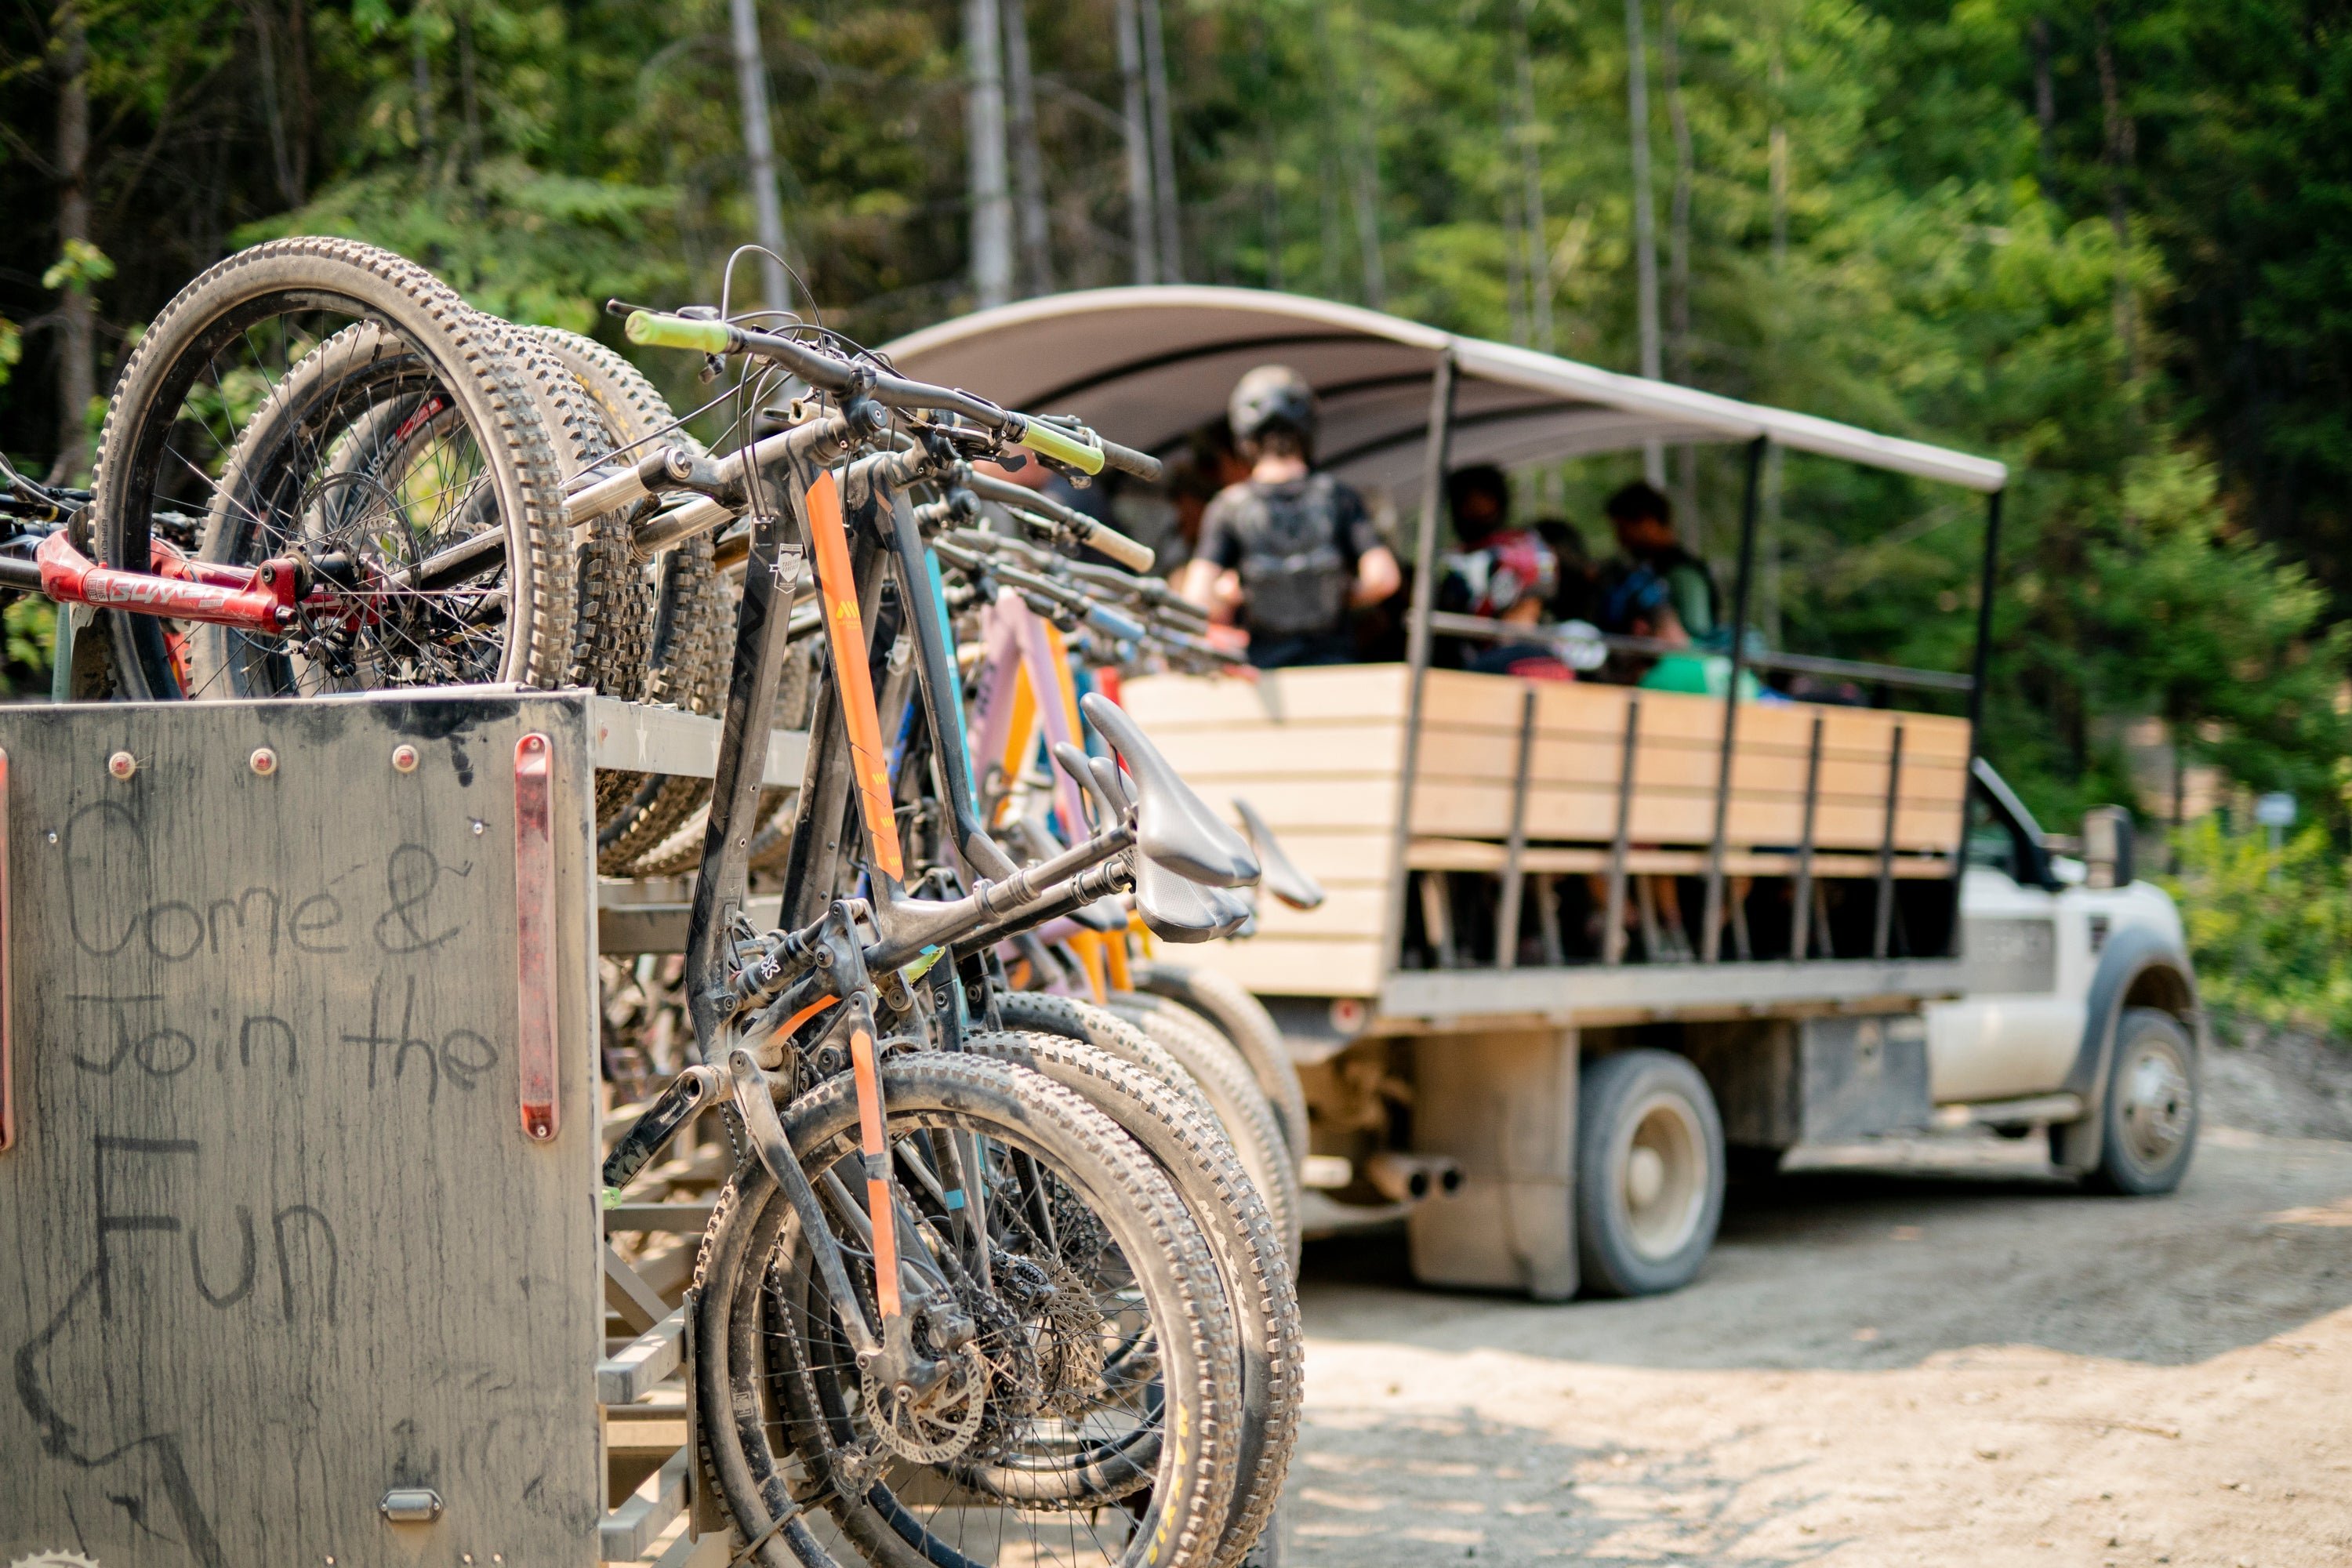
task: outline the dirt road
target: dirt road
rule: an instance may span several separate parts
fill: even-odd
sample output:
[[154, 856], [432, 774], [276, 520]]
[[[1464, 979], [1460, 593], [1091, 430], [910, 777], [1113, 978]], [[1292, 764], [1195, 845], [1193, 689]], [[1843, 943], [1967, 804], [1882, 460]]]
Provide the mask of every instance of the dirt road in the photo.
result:
[[2210, 1128], [2186, 1187], [2172, 1199], [2129, 1201], [2077, 1195], [2019, 1143], [1926, 1148], [1901, 1168], [1812, 1170], [1733, 1203], [1712, 1261], [1693, 1288], [1660, 1300], [1548, 1305], [1412, 1289], [1400, 1239], [1317, 1244], [1307, 1260], [1310, 1425], [1293, 1468], [1286, 1552], [1297, 1568], [1391, 1568], [1476, 1560], [1733, 1564], [2335, 1565], [2352, 1563], [2352, 1142], [2281, 1139]]

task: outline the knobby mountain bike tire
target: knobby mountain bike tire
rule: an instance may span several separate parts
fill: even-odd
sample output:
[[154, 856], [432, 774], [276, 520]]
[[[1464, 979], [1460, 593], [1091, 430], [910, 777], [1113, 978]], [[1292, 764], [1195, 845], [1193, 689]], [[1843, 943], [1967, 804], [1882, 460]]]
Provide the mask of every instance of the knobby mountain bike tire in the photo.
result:
[[1282, 1231], [1287, 1255], [1295, 1270], [1303, 1246], [1298, 1219], [1301, 1204], [1298, 1179], [1270, 1105], [1237, 1048], [1210, 1025], [1163, 997], [1116, 992], [1108, 1000], [1108, 1009], [1136, 1026], [1177, 1060], [1199, 1085]]
[[1222, 1127], [1213, 1107], [1194, 1078], [1178, 1060], [1134, 1024], [1106, 1008], [1078, 998], [1039, 992], [1006, 992], [997, 994], [998, 1016], [1008, 1029], [1050, 1034], [1090, 1045], [1126, 1063], [1150, 1072], [1178, 1093], [1197, 1112]]
[[[1241, 1424], [1234, 1328], [1212, 1250], [1163, 1173], [1115, 1123], [1070, 1091], [1034, 1072], [967, 1053], [908, 1053], [880, 1068], [894, 1159], [913, 1211], [939, 1131], [986, 1140], [988, 1235], [1008, 1238], [989, 1289], [959, 1274], [957, 1298], [979, 1323], [990, 1391], [961, 1447], [935, 1459], [908, 1458], [898, 1445], [947, 1429], [945, 1417], [912, 1436], [880, 1436], [793, 1213], [762, 1164], [748, 1163], [724, 1189], [698, 1260], [696, 1388], [712, 1468], [726, 1500], [765, 1568], [825, 1561], [802, 1521], [769, 1531], [793, 1506], [787, 1460], [864, 1557], [887, 1568], [962, 1568], [975, 1561], [960, 1542], [996, 1555], [1010, 1533], [1040, 1560], [1082, 1542], [1119, 1568], [1203, 1568], [1213, 1560], [1230, 1509]], [[783, 1109], [787, 1140], [819, 1190], [836, 1169], [859, 1173], [857, 1102], [849, 1079], [834, 1078]], [[831, 1220], [863, 1294], [870, 1291], [870, 1269], [837, 1205]], [[955, 1254], [954, 1210], [931, 1201], [917, 1226]], [[1097, 1526], [1149, 1489], [1128, 1539], [1104, 1542]], [[1123, 1389], [1129, 1402], [1105, 1414], [1093, 1394]], [[1080, 1412], [1077, 1420], [1028, 1420], [1039, 1410]], [[1034, 1279], [1054, 1286], [1013, 1305]]]
[[[711, 558], [715, 535], [702, 533], [665, 552], [655, 569], [658, 588], [647, 584], [646, 568], [630, 563], [625, 576], [617, 567], [609, 580], [630, 595], [614, 612], [642, 630], [641, 666], [630, 689], [613, 693], [702, 715], [713, 714], [723, 701], [735, 616], [734, 605]], [[682, 428], [664, 397], [629, 360], [592, 338], [550, 327], [526, 326], [518, 332], [560, 362], [599, 411], [626, 461], [637, 461], [662, 446], [677, 446], [699, 458], [705, 450]], [[610, 876], [631, 875], [640, 858], [657, 847], [709, 797], [710, 781], [614, 771], [599, 775], [599, 872]], [[606, 514], [624, 538], [652, 511], [655, 502]], [[590, 594], [583, 584], [583, 613]]]
[[[561, 684], [572, 666], [573, 587], [559, 453], [533, 389], [499, 330], [425, 269], [383, 250], [345, 240], [310, 237], [271, 242], [234, 255], [198, 276], [155, 317], [125, 366], [102, 427], [93, 485], [91, 547], [106, 565], [146, 571], [158, 512], [210, 516], [226, 467], [247, 424], [307, 354], [351, 326], [371, 326], [418, 364], [418, 382], [399, 395], [447, 404], [426, 416], [446, 421], [447, 461], [395, 500], [377, 542], [395, 565], [478, 529], [499, 528], [506, 539], [489, 591], [477, 579], [457, 595], [404, 605], [415, 616], [389, 644], [362, 645], [344, 685], [432, 686], [480, 678], [544, 688]], [[119, 690], [130, 699], [171, 700], [189, 694], [179, 632], [155, 616], [111, 613]], [[311, 440], [284, 465], [322, 479], [362, 410]], [[289, 504], [309, 504], [310, 486], [297, 483]]]
[[1054, 1033], [975, 1033], [964, 1037], [964, 1050], [1031, 1068], [1074, 1091], [1115, 1121], [1156, 1160], [1213, 1247], [1235, 1322], [1242, 1356], [1242, 1429], [1235, 1490], [1214, 1568], [1234, 1568], [1255, 1544], [1273, 1516], [1298, 1432], [1304, 1367], [1303, 1329], [1282, 1237], [1223, 1131], [1204, 1110], [1156, 1075], [1095, 1047]]
[[1277, 1024], [1261, 1001], [1232, 977], [1209, 969], [1157, 961], [1137, 963], [1131, 970], [1136, 991], [1165, 997], [1206, 1018], [1239, 1049], [1273, 1108], [1296, 1167], [1310, 1152], [1308, 1113], [1302, 1085]]

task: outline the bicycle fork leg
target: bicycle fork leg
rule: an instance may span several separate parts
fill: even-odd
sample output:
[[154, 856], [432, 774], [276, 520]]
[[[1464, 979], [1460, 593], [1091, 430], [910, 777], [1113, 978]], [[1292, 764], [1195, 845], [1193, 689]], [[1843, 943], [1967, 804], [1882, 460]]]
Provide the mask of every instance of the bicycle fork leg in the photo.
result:
[[[880, 1353], [881, 1339], [866, 1321], [821, 1202], [791, 1148], [771, 1095], [769, 1080], [749, 1047], [738, 1044], [730, 1050], [727, 1062], [735, 1103], [758, 1155], [796, 1214], [812, 1251], [821, 1279], [862, 1369]], [[896, 1299], [896, 1270], [877, 1276], [877, 1298], [884, 1279]]]
[[861, 1131], [861, 1150], [867, 1184], [867, 1210], [871, 1225], [876, 1276], [876, 1297], [886, 1343], [891, 1339], [893, 1326], [902, 1314], [897, 1238], [896, 1204], [892, 1193], [887, 1120], [876, 1050], [868, 1020], [861, 1016], [850, 1030], [850, 1045]]

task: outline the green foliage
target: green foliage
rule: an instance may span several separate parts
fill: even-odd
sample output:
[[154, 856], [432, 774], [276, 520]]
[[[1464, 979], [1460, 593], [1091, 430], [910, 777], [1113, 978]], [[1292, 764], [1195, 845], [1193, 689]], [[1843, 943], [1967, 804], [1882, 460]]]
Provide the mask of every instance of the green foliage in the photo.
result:
[[236, 237], [245, 245], [280, 235], [324, 233], [362, 239], [422, 261], [457, 288], [478, 308], [509, 319], [586, 332], [595, 330], [604, 300], [616, 294], [635, 298], [675, 291], [684, 280], [683, 269], [667, 261], [653, 237], [673, 195], [662, 189], [612, 184], [536, 171], [518, 157], [505, 156], [481, 163], [463, 185], [393, 169], [354, 176], [330, 187], [320, 199], [293, 213], [249, 226]]
[[[2162, 720], [2191, 762], [2316, 799], [2351, 742], [2336, 698], [2352, 652], [2337, 625], [2352, 597], [2352, 27], [2283, 0], [2064, 8], [2032, 0], [1647, 0], [1651, 124], [1672, 374], [1704, 387], [1994, 455], [2011, 464], [1985, 749], [2047, 821], [2133, 794], [2117, 736], [2129, 721]], [[726, 0], [75, 1], [90, 40], [92, 251], [68, 260], [46, 219], [0, 236], [0, 317], [45, 322], [68, 283], [93, 290], [107, 363], [184, 279], [239, 242], [305, 230], [360, 236], [419, 258], [489, 310], [614, 335], [603, 300], [715, 300], [728, 256], [751, 231]], [[1624, 8], [1570, 0], [1165, 0], [1185, 279], [1346, 298], [1478, 335], [1538, 344], [1612, 369], [1637, 363]], [[830, 325], [871, 344], [970, 308], [961, 4], [758, 0], [791, 252]], [[1791, 455], [1767, 547], [1765, 620], [1790, 649], [1959, 669], [1971, 652], [1983, 512], [1974, 496]], [[1133, 278], [1112, 0], [1027, 5], [1056, 289], [1099, 288]], [[58, 11], [0, 16], [0, 80], [9, 90], [0, 195], [46, 216]], [[1673, 456], [1686, 534], [1728, 580], [1742, 466], [1735, 449]], [[52, 331], [0, 395], [0, 445], [44, 468], [58, 444]], [[1637, 466], [1618, 455], [1528, 480], [1606, 553], [1598, 501]], [[1675, 105], [1688, 130], [1687, 336], [1675, 329]], [[698, 402], [675, 355], [646, 365]]]
[[17, 596], [0, 610], [0, 698], [46, 697], [49, 691], [54, 657], [56, 607], [44, 600]]
[[2271, 1024], [2352, 1036], [2352, 869], [2323, 825], [2309, 826], [2273, 852], [2263, 830], [2231, 833], [2218, 818], [2209, 818], [2186, 829], [2179, 840], [2183, 869], [2166, 884], [2182, 904], [2188, 938], [2205, 1005]]
[[84, 239], [69, 238], [65, 243], [60, 258], [42, 274], [41, 286], [47, 289], [85, 289], [114, 276], [116, 269], [113, 262], [95, 246]]

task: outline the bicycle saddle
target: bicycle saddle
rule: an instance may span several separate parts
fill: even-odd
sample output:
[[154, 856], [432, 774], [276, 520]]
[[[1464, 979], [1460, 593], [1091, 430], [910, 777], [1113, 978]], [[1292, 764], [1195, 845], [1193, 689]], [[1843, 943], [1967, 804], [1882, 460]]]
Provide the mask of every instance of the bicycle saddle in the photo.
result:
[[1232, 888], [1255, 883], [1261, 868], [1248, 845], [1212, 812], [1160, 753], [1131, 718], [1098, 693], [1088, 693], [1080, 703], [1086, 715], [1118, 754], [1131, 781], [1138, 811], [1138, 842], [1141, 860], [1159, 864], [1192, 881], [1211, 887]]
[[1233, 893], [1197, 883], [1145, 854], [1136, 856], [1136, 907], [1149, 931], [1161, 940], [1176, 943], [1196, 943], [1217, 940], [1240, 929], [1252, 916], [1247, 900]]
[[1091, 757], [1067, 742], [1055, 742], [1050, 749], [1055, 761], [1094, 801], [1099, 816], [1098, 827], [1116, 824], [1131, 804], [1116, 764], [1108, 759]]
[[1328, 897], [1320, 883], [1292, 862], [1269, 826], [1249, 803], [1237, 797], [1233, 804], [1242, 819], [1245, 835], [1265, 871], [1262, 885], [1277, 900], [1295, 910], [1310, 910], [1319, 907]]

